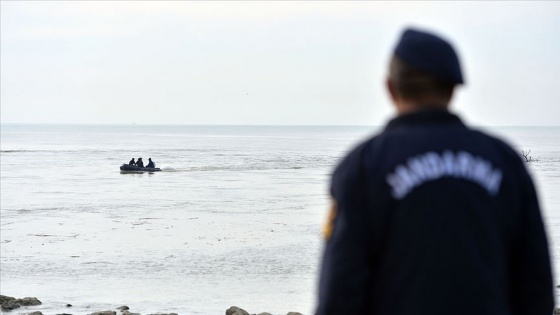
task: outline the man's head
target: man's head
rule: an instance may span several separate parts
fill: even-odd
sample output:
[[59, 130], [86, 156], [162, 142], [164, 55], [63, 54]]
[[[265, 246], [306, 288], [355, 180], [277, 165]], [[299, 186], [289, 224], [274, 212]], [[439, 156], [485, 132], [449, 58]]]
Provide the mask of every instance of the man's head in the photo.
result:
[[435, 35], [422, 31], [407, 29], [403, 33], [395, 49], [390, 64], [387, 85], [393, 101], [399, 113], [403, 113], [426, 108], [447, 108], [452, 96], [455, 85], [464, 83], [458, 58], [452, 46], [446, 41]]

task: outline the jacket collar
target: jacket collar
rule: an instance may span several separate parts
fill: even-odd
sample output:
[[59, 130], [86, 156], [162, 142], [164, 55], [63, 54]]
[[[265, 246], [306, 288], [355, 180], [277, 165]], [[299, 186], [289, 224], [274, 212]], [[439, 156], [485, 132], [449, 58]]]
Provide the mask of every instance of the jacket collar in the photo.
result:
[[438, 124], [436, 125], [446, 124], [462, 126], [466, 126], [464, 124], [458, 116], [449, 112], [449, 111], [441, 109], [427, 109], [400, 115], [396, 117], [389, 121], [384, 130], [392, 130], [398, 128], [402, 126], [425, 125], [431, 125]]

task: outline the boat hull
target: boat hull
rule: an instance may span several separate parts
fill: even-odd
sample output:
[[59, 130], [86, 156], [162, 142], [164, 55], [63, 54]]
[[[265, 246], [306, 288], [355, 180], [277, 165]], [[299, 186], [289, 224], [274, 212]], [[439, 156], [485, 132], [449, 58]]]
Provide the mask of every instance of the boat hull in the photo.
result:
[[120, 170], [123, 171], [145, 172], [154, 172], [161, 171], [161, 169], [159, 168], [153, 168], [141, 167], [134, 165], [124, 164], [120, 166]]

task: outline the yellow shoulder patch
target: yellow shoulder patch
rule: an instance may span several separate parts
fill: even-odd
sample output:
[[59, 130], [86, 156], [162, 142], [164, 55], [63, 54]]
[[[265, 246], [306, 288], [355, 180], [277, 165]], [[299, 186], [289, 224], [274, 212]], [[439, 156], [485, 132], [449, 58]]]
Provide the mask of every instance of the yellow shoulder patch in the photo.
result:
[[324, 238], [328, 240], [330, 237], [332, 233], [334, 226], [334, 222], [337, 214], [338, 208], [338, 207], [337, 203], [335, 199], [331, 199], [331, 203], [329, 212], [326, 223], [323, 230], [323, 234]]

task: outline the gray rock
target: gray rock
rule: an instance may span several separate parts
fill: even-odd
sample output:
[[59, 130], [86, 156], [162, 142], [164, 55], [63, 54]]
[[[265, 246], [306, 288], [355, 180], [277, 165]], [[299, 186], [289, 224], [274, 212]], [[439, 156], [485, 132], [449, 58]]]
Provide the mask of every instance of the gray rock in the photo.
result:
[[43, 303], [35, 297], [26, 297], [22, 299], [17, 299], [16, 302], [22, 306], [33, 306], [40, 305]]
[[129, 307], [125, 305], [122, 306], [117, 308], [117, 309], [122, 311], [129, 310]]
[[272, 314], [267, 312], [263, 312], [258, 314], [256, 315], [272, 315]]
[[250, 314], [246, 311], [238, 307], [234, 306], [233, 306], [226, 310], [226, 315], [248, 315]]
[[123, 315], [142, 315], [139, 313], [132, 313], [127, 310], [124, 310], [120, 313]]
[[27, 315], [43, 315], [43, 313], [39, 311], [35, 311], [35, 312], [28, 313]]
[[147, 314], [150, 315], [179, 315], [175, 313], [155, 313], [153, 314]]
[[288, 312], [287, 315], [304, 315], [298, 312]]
[[74, 305], [70, 304], [66, 304], [66, 307], [72, 307]]
[[4, 304], [6, 302], [11, 301], [15, 301], [16, 299], [16, 298], [8, 296], [2, 295], [0, 295], [0, 304]]
[[560, 308], [555, 308], [554, 313], [554, 315], [559, 315], [560, 313]]
[[9, 300], [1, 305], [1, 309], [4, 310], [12, 310], [20, 307], [20, 305], [13, 300]]
[[95, 312], [88, 315], [116, 315], [116, 312], [114, 311], [101, 311], [99, 312]]
[[58, 315], [71, 315], [73, 314], [61, 313], [59, 314], [55, 314]]

